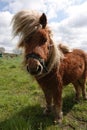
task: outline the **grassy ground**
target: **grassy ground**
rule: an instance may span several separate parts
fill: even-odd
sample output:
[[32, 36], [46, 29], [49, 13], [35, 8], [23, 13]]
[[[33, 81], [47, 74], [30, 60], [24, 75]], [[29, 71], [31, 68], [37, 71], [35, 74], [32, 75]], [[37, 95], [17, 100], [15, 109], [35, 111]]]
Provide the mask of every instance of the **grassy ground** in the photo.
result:
[[19, 57], [15, 57], [17, 58], [7, 58], [9, 59], [4, 58], [0, 58], [0, 130], [87, 130], [87, 101], [83, 101], [81, 97], [81, 99], [80, 103], [76, 104], [73, 100], [73, 99], [75, 95], [72, 85], [68, 85], [68, 86], [64, 88], [63, 95], [63, 108], [64, 116], [62, 125], [58, 125], [54, 126], [53, 123], [53, 118], [54, 118], [52, 114], [48, 117], [43, 116], [43, 110], [45, 105], [45, 101], [44, 96], [41, 90], [35, 80], [22, 68], [21, 63], [21, 58]]

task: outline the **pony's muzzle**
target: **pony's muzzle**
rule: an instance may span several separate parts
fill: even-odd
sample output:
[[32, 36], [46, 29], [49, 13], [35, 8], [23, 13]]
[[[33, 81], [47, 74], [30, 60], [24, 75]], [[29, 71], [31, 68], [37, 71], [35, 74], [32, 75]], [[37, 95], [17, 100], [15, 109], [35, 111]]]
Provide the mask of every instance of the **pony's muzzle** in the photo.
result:
[[29, 59], [29, 61], [27, 65], [27, 71], [32, 75], [40, 75], [41, 74], [43, 70], [43, 66], [38, 62], [40, 61], [35, 60], [34, 59], [32, 63]]
[[41, 74], [42, 70], [42, 66], [38, 65], [40, 66], [37, 66], [36, 70], [35, 68], [29, 68], [29, 66], [27, 66], [27, 71], [32, 75], [37, 75]]

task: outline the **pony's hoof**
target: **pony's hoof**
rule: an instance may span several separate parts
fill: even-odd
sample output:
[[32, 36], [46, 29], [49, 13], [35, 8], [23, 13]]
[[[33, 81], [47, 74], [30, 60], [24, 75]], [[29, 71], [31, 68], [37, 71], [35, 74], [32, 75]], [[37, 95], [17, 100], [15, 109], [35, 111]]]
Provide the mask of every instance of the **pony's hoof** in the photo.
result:
[[62, 124], [62, 119], [55, 119], [54, 121], [54, 125], [61, 124]]
[[63, 115], [63, 111], [62, 113], [61, 111], [59, 115], [55, 117], [54, 123], [55, 125], [58, 124], [62, 124]]

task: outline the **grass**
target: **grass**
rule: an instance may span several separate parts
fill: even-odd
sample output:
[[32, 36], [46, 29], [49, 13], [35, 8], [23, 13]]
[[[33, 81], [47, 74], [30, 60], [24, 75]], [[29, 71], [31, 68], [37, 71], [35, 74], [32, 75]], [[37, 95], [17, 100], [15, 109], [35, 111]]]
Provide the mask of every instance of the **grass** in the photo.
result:
[[43, 110], [45, 106], [45, 101], [43, 93], [35, 80], [22, 68], [21, 63], [21, 57], [13, 57], [15, 58], [10, 59], [12, 58], [5, 59], [7, 58], [0, 58], [0, 130], [87, 130], [87, 101], [83, 101], [82, 98], [78, 104], [76, 104], [73, 100], [75, 93], [73, 88], [71, 84], [64, 88], [63, 93], [63, 108], [64, 116], [62, 125], [54, 125], [53, 122], [53, 118], [54, 118], [52, 114], [48, 117], [43, 116]]

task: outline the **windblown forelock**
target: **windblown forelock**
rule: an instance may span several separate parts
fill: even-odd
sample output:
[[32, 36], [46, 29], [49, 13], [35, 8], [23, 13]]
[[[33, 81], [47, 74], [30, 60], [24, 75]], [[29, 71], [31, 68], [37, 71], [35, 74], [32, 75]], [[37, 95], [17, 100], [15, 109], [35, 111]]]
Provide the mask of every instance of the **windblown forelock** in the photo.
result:
[[13, 33], [14, 37], [18, 35], [20, 36], [20, 40], [22, 43], [22, 40], [26, 38], [28, 36], [33, 32], [39, 28], [41, 28], [41, 26], [39, 22], [39, 17], [40, 19], [41, 14], [35, 11], [21, 11], [19, 12], [14, 16], [12, 20], [13, 26]]

